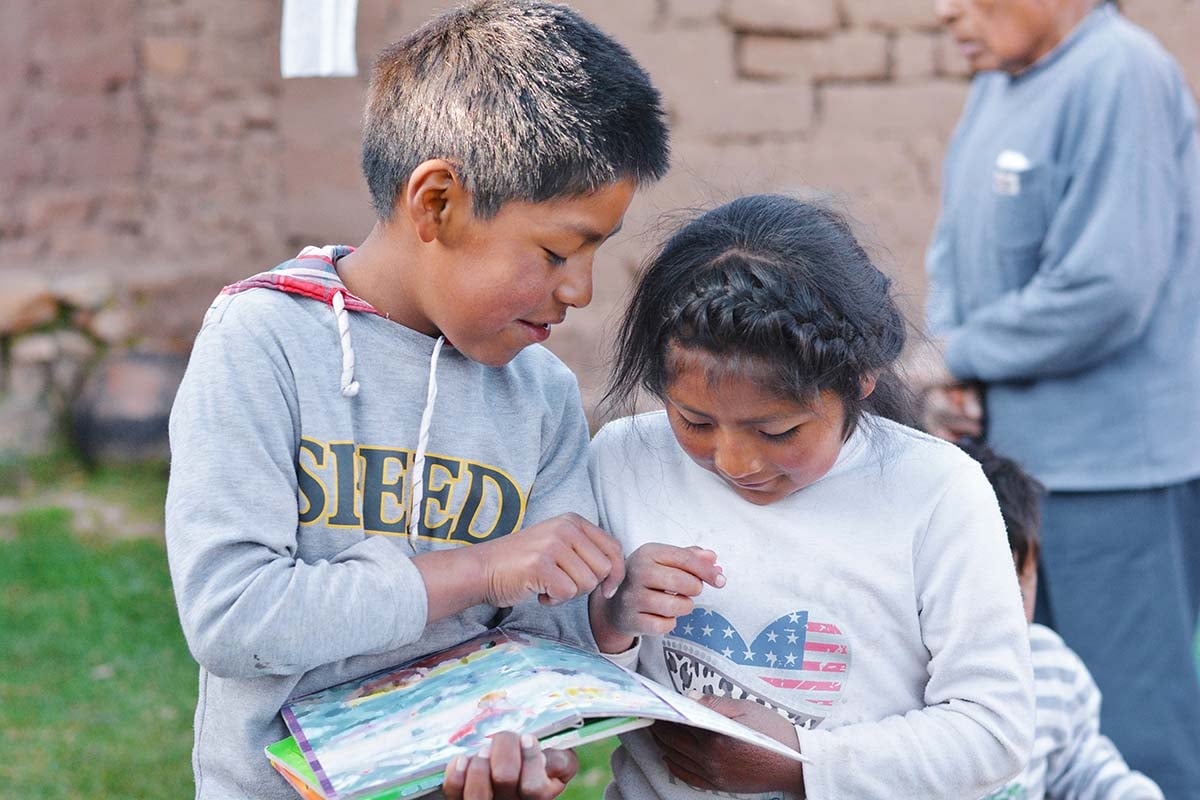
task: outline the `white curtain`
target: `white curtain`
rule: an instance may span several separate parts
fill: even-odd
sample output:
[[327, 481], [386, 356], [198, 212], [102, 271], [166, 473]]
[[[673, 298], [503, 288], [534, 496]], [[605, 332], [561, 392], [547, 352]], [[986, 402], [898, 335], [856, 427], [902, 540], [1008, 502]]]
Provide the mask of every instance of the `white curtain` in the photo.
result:
[[281, 70], [283, 78], [318, 76], [352, 76], [357, 74], [355, 35], [357, 0], [284, 0], [281, 35]]

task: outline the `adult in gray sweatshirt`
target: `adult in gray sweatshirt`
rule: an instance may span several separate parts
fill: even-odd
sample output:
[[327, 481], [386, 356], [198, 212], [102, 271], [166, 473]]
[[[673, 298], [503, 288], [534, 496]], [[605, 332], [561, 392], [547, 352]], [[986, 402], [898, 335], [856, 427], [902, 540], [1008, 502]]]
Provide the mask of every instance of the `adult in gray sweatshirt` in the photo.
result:
[[[959, 384], [950, 394], [932, 385], [930, 426], [950, 435], [983, 432], [996, 450], [1016, 459], [1050, 489], [1045, 504], [1038, 621], [1051, 625], [1084, 660], [1104, 695], [1102, 726], [1133, 766], [1157, 780], [1167, 797], [1200, 797], [1200, 688], [1192, 652], [1200, 593], [1200, 153], [1196, 133], [1196, 106], [1177, 65], [1152, 37], [1126, 20], [1113, 5], [1084, 0], [938, 0], [941, 16], [978, 73], [945, 160], [942, 212], [927, 256], [929, 329], [945, 343], [942, 379], [925, 382]], [[982, 404], [961, 403], [973, 386], [982, 386]]]

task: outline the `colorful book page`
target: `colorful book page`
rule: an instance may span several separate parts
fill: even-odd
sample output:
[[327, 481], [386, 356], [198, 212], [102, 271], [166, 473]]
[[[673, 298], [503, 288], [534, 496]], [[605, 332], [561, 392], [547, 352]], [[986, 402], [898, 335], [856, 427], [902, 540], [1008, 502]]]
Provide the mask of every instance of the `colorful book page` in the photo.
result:
[[285, 705], [282, 714], [327, 800], [354, 800], [441, 772], [455, 755], [476, 753], [495, 733], [511, 730], [542, 737], [581, 726], [587, 718], [633, 717], [689, 724], [724, 733], [799, 760], [799, 755], [783, 745], [598, 656], [557, 642], [499, 629], [422, 659], [298, 698]]
[[583, 724], [583, 708], [589, 716], [642, 716], [642, 710], [671, 711], [659, 699], [644, 691], [633, 676], [599, 657], [559, 643], [496, 631], [404, 666], [330, 688], [293, 701], [284, 708], [284, 717], [328, 798], [354, 798], [376, 789], [393, 786], [440, 771], [456, 755], [478, 751], [491, 735], [508, 729], [541, 736]]

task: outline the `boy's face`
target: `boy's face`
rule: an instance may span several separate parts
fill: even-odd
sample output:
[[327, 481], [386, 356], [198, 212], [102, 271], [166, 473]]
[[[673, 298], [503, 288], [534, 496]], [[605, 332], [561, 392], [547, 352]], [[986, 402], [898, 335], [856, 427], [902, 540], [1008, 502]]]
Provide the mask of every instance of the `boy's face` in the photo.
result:
[[[1036, 552], [1027, 554], [1026, 564], [1015, 564], [1027, 622], [1032, 623], [1034, 616], [1038, 580], [1037, 575], [1037, 559]], [[1014, 552], [1014, 562], [1016, 562], [1016, 556]]]
[[954, 38], [972, 70], [1003, 70], [1014, 74], [1024, 70], [1056, 46], [1061, 37], [1055, 22], [1062, 0], [935, 0], [937, 15]]
[[563, 322], [568, 309], [584, 307], [591, 301], [593, 260], [598, 247], [618, 230], [636, 189], [631, 180], [623, 180], [588, 195], [555, 199], [538, 203], [509, 201], [491, 219], [481, 219], [460, 202], [454, 223], [444, 230], [436, 263], [430, 265], [430, 280], [422, 305], [428, 320], [455, 348], [473, 360], [491, 366], [503, 366], [527, 346], [547, 340], [553, 325]]

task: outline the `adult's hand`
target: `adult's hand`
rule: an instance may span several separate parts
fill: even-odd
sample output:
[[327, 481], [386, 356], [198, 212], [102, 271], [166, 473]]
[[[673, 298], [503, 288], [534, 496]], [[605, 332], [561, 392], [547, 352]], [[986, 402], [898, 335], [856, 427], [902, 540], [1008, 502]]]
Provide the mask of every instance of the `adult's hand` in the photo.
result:
[[921, 426], [930, 434], [955, 442], [963, 437], [976, 438], [983, 435], [983, 406], [979, 389], [973, 385], [958, 384], [927, 389], [921, 396]]

